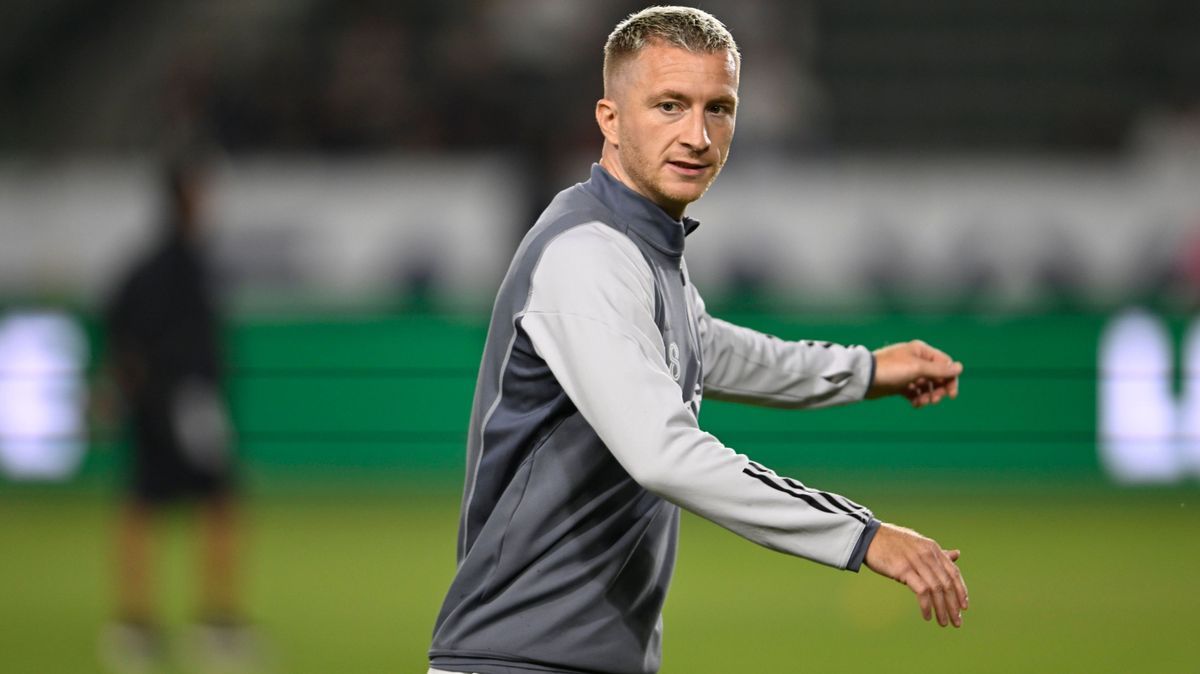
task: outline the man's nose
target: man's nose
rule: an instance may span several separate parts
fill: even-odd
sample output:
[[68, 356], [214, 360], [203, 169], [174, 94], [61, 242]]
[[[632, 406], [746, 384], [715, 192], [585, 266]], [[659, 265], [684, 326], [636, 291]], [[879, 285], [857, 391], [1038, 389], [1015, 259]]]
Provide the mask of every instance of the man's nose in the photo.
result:
[[707, 129], [707, 119], [703, 110], [695, 110], [689, 115], [684, 132], [681, 137], [681, 143], [695, 152], [703, 152], [712, 144]]

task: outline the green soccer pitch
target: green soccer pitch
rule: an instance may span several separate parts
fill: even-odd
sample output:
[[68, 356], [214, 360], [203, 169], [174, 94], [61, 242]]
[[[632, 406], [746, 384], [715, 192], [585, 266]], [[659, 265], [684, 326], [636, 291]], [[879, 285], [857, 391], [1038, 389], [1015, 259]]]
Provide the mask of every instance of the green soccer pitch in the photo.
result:
[[[948, 486], [850, 483], [822, 483], [871, 505], [882, 518], [911, 525], [963, 551], [962, 564], [973, 604], [960, 631], [924, 623], [908, 590], [867, 571], [854, 576], [761, 549], [693, 516], [684, 517], [678, 568], [665, 615], [665, 674], [771, 671], [1007, 672], [1200, 672], [1200, 655], [1194, 647], [1196, 616], [1200, 614], [1200, 493], [1197, 489], [1121, 490], [1096, 485], [1064, 487], [1039, 484], [1004, 489], [994, 483]], [[269, 639], [277, 673], [424, 673], [424, 653], [440, 599], [452, 573], [458, 489], [455, 485], [408, 484], [402, 481], [352, 489], [273, 489], [248, 502], [250, 529], [248, 593], [253, 613]], [[96, 637], [109, 606], [108, 565], [113, 498], [99, 489], [14, 488], [9, 484], [0, 494], [0, 671], [36, 674], [97, 672]], [[169, 627], [182, 627], [191, 609], [189, 519], [177, 513], [162, 523], [160, 583]]]

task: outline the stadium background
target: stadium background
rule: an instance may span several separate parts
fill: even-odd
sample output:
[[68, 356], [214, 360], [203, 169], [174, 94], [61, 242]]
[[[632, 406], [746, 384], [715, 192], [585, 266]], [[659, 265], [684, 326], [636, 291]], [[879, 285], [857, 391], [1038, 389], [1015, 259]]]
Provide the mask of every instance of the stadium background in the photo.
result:
[[[948, 633], [922, 624], [908, 592], [869, 574], [841, 574], [756, 548], [696, 518], [685, 519], [678, 573], [667, 605], [665, 672], [886, 668], [893, 671], [1197, 671], [1191, 640], [1200, 594], [1196, 573], [1200, 406], [1194, 326], [1200, 263], [1200, 11], [1182, 1], [856, 2], [702, 2], [733, 30], [746, 58], [738, 133], [728, 171], [693, 212], [704, 224], [689, 243], [689, 264], [714, 313], [781, 336], [875, 344], [921, 336], [966, 362], [962, 399], [918, 413], [893, 400], [822, 412], [787, 413], [705, 403], [701, 423], [732, 446], [804, 481], [839, 491], [962, 551], [973, 605], [964, 630]], [[124, 443], [119, 429], [83, 426], [86, 386], [104, 349], [96, 312], [124, 263], [152, 239], [157, 213], [155, 166], [163, 147], [202, 144], [218, 156], [209, 217], [229, 307], [230, 402], [245, 465], [251, 512], [249, 602], [282, 672], [421, 672], [431, 624], [451, 573], [464, 428], [491, 294], [523, 229], [552, 192], [583, 177], [599, 146], [591, 121], [603, 35], [637, 3], [548, 0], [346, 3], [317, 0], [176, 3], [11, 0], [0, 23], [0, 286], [0, 671], [96, 672], [95, 637], [109, 610], [108, 545]], [[184, 511], [165, 523], [163, 585], [173, 625], [190, 618], [189, 521]], [[67, 410], [42, 424], [30, 409]], [[52, 359], [33, 366], [29, 349]]]

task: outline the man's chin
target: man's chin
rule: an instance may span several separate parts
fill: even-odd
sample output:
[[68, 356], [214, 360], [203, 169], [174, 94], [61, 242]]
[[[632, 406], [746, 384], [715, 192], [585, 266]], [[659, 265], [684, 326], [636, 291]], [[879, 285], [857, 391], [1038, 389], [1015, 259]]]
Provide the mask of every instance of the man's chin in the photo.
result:
[[707, 190], [710, 183], [708, 180], [702, 183], [685, 183], [681, 185], [672, 186], [673, 188], [664, 191], [664, 195], [673, 202], [685, 205], [699, 200]]

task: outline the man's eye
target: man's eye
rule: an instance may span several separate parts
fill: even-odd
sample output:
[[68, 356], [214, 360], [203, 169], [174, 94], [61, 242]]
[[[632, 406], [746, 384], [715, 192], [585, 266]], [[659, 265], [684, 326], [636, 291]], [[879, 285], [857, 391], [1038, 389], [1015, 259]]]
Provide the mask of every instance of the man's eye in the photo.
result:
[[663, 102], [658, 105], [659, 109], [665, 112], [671, 113], [680, 111], [680, 107], [678, 103], [674, 102]]
[[718, 104], [709, 107], [709, 112], [713, 114], [720, 114], [722, 115], [731, 113], [729, 107], [725, 105]]

